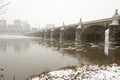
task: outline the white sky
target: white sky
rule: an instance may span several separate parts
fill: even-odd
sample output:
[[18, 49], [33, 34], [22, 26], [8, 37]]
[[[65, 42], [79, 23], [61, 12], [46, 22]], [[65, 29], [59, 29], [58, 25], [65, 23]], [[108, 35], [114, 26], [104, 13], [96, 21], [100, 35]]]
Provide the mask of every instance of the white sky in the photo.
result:
[[112, 17], [114, 13], [115, 9], [116, 9], [120, 10], [120, 0], [10, 0], [10, 4], [7, 7], [8, 9], [4, 15], [0, 16], [0, 17], [5, 19], [10, 23], [15, 19], [26, 20], [30, 23], [32, 27], [38, 27], [40, 25], [41, 27], [45, 27], [46, 24], [55, 24], [55, 26], [61, 26], [64, 20], [65, 24], [70, 24], [74, 23], [79, 22], [79, 19], [82, 18], [83, 22], [86, 21], [90, 21], [98, 19], [107, 18]]

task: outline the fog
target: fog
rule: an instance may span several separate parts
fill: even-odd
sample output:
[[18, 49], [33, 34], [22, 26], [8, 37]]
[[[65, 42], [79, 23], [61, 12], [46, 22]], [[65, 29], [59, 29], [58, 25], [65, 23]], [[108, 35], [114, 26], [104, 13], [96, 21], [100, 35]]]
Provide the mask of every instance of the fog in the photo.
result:
[[93, 20], [105, 18], [112, 17], [112, 16], [114, 13], [115, 9], [116, 9], [120, 10], [120, 1], [118, 0], [7, 0], [5, 1], [10, 1], [10, 3], [7, 7], [7, 9], [6, 13], [0, 16], [2, 20], [3, 19], [9, 20], [8, 21], [8, 23], [12, 23], [14, 19], [19, 19], [25, 21], [23, 20], [27, 20], [31, 23], [32, 27], [45, 27], [47, 23], [48, 24], [55, 24], [55, 26], [59, 26], [62, 25], [63, 22], [65, 22], [65, 24], [70, 24], [78, 22], [81, 17], [83, 21], [91, 21]]

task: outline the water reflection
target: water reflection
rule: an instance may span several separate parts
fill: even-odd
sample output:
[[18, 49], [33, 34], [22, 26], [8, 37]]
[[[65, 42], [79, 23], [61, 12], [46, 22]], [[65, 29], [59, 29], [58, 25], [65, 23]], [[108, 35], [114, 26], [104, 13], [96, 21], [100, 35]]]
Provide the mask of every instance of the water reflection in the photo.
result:
[[[58, 69], [62, 67], [73, 65], [78, 65], [79, 63], [76, 58], [66, 55], [63, 54], [65, 53], [59, 52], [60, 48], [56, 46], [60, 46], [59, 43], [55, 42], [51, 43], [50, 41], [44, 42], [46, 41], [41, 40], [38, 38], [29, 38], [22, 36], [24, 37], [19, 38], [19, 34], [16, 39], [16, 36], [12, 36], [12, 39], [9, 35], [7, 38], [7, 35], [4, 39], [4, 37], [1, 38], [0, 36], [0, 67], [4, 68], [5, 70], [2, 72], [0, 72], [3, 76], [1, 79], [4, 77], [4, 80], [14, 80], [12, 79], [21, 80], [26, 80], [27, 77], [32, 75], [34, 74], [38, 74], [44, 71], [46, 71]], [[54, 47], [55, 46], [57, 47]]]
[[0, 52], [9, 52], [11, 50], [14, 52], [19, 53], [23, 50], [27, 50], [30, 46], [30, 44], [29, 40], [26, 40], [22, 41], [22, 39], [16, 39], [10, 40], [4, 39], [0, 39]]
[[66, 41], [59, 43], [59, 41], [55, 40], [54, 41], [44, 40], [37, 38], [20, 38], [16, 37], [18, 38], [5, 39], [7, 38], [0, 38], [0, 67], [4, 68], [5, 70], [1, 72], [0, 73], [1, 75], [2, 73], [3, 77], [0, 77], [1, 78], [5, 77], [4, 78], [4, 80], [14, 80], [12, 79], [21, 80], [26, 80], [27, 77], [32, 75], [34, 74], [38, 74], [44, 71], [48, 71], [58, 69], [62, 67], [69, 66], [85, 64], [108, 64], [116, 62], [120, 62], [120, 49], [119, 47], [115, 48], [116, 47], [109, 49], [107, 56], [104, 52], [104, 44], [89, 43], [83, 44], [75, 44], [75, 43], [70, 41]]
[[0, 52], [4, 52], [7, 51], [7, 46], [6, 42], [2, 41], [0, 43], [1, 43], [0, 46]]
[[108, 28], [105, 32], [105, 46], [104, 51], [107, 56], [109, 53], [109, 30]]
[[79, 61], [79, 64], [110, 64], [116, 62], [117, 64], [120, 60], [120, 58], [119, 60], [120, 56], [119, 52], [120, 54], [120, 50], [119, 48], [115, 48], [114, 46], [114, 48], [110, 48], [108, 44], [106, 44], [104, 45], [103, 43], [101, 44], [87, 43], [89, 44], [75, 44], [71, 42], [66, 42], [58, 43], [58, 41], [54, 42], [50, 42], [48, 39], [48, 41], [42, 42], [47, 43], [45, 44], [49, 46], [48, 47], [55, 49], [61, 52], [62, 52], [63, 55], [67, 55], [75, 58]]

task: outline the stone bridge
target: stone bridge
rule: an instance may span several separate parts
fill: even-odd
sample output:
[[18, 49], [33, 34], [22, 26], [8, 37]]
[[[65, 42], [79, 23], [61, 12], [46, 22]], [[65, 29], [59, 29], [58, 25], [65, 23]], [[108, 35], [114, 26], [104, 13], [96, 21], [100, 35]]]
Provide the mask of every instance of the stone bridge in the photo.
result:
[[[74, 24], [66, 25], [65, 26], [64, 22], [62, 26], [55, 27], [53, 26], [54, 27], [47, 29], [49, 28], [43, 29], [45, 30], [40, 30], [38, 33], [41, 38], [53, 40], [56, 39], [61, 41], [64, 40], [70, 40], [78, 42], [103, 42], [105, 38], [105, 30], [107, 29], [112, 30], [109, 35], [110, 35], [110, 40], [113, 40], [113, 38], [116, 38], [112, 35], [116, 34], [116, 29], [118, 34], [120, 31], [119, 26], [120, 28], [120, 16], [117, 11], [117, 9], [115, 13], [111, 18], [102, 19], [93, 21], [86, 22], [82, 22], [82, 20], [81, 18], [79, 22]], [[117, 25], [117, 30], [116, 28]], [[119, 37], [120, 37], [120, 36], [116, 36]]]

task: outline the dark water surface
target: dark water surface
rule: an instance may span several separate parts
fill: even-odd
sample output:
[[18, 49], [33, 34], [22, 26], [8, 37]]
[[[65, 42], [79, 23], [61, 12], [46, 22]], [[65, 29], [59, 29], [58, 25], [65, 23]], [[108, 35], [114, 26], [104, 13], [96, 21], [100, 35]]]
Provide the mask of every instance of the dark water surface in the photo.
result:
[[[17, 35], [0, 35], [0, 66], [1, 70], [2, 68], [5, 70], [1, 71], [0, 70], [0, 75], [4, 75], [2, 76], [0, 76], [0, 78], [3, 77], [4, 79], [5, 80], [13, 80], [14, 77], [15, 79], [16, 80], [26, 80], [26, 78], [32, 75], [41, 73], [41, 72], [59, 69], [62, 67], [69, 66], [85, 64], [108, 64], [120, 61], [120, 48], [113, 48], [109, 50], [107, 50], [107, 53], [104, 52], [104, 45], [102, 44], [97, 45], [95, 44], [90, 43], [90, 44], [79, 45], [75, 45], [75, 44], [71, 42], [65, 43], [67, 42], [64, 42], [60, 44], [56, 41], [53, 42], [40, 40], [39, 38], [34, 38]], [[107, 49], [109, 48], [105, 48]]]

